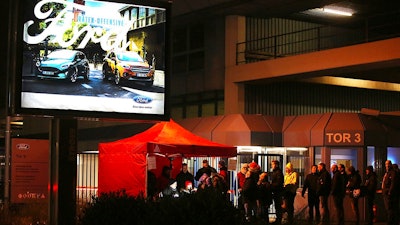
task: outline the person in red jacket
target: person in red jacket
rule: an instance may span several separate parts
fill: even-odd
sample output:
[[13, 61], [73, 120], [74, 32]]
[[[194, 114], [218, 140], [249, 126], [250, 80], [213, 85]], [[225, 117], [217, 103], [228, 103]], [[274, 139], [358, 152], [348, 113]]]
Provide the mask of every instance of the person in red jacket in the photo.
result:
[[242, 165], [241, 163], [241, 167], [240, 171], [237, 174], [237, 180], [238, 190], [237, 190], [239, 195], [238, 200], [238, 205], [240, 209], [244, 210], [244, 205], [243, 201], [242, 192], [246, 179], [246, 177], [245, 176], [248, 170], [248, 165], [247, 163], [243, 163]]
[[240, 170], [237, 174], [238, 190], [239, 194], [240, 193], [244, 185], [245, 181], [245, 176], [248, 170], [248, 165], [247, 163], [243, 163]]
[[224, 160], [220, 160], [218, 163], [219, 175], [221, 175], [224, 179], [225, 182], [228, 183], [228, 172], [225, 161]]

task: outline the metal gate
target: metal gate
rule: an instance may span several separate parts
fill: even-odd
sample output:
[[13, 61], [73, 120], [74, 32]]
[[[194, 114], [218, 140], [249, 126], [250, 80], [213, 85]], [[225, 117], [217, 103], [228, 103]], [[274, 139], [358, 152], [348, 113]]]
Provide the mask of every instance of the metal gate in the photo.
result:
[[77, 155], [77, 184], [76, 188], [77, 206], [78, 210], [85, 207], [87, 203], [91, 202], [93, 197], [97, 197], [98, 181], [98, 153], [81, 153]]
[[264, 171], [269, 172], [271, 167], [271, 162], [274, 160], [276, 160], [280, 162], [280, 167], [282, 170], [284, 164], [283, 163], [283, 155], [277, 154], [257, 154], [254, 160], [256, 162], [260, 165], [262, 171]]

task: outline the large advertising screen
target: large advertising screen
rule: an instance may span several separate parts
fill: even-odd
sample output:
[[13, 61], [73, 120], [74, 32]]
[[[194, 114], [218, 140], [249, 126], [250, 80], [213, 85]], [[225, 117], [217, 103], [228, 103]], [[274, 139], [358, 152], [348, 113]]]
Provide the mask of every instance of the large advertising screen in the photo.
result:
[[90, 117], [137, 118], [167, 119], [167, 111], [166, 96], [168, 88], [168, 25], [169, 4], [153, 4], [149, 1], [129, 1], [57, 0], [21, 0], [23, 11], [22, 42], [21, 79], [17, 79], [17, 112], [32, 114], [86, 116]]

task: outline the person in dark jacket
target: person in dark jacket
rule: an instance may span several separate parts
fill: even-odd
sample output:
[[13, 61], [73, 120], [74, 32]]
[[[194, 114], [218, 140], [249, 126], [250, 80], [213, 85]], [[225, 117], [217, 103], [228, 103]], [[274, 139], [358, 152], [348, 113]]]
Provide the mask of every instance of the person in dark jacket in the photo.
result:
[[190, 182], [193, 188], [194, 182], [194, 177], [188, 170], [188, 165], [185, 163], [182, 164], [182, 168], [181, 170], [177, 175], [175, 180], [177, 181], [177, 190], [181, 192], [182, 191], [186, 189], [186, 185], [184, 185], [188, 182]]
[[179, 190], [177, 188], [177, 182], [175, 180], [171, 179], [168, 186], [161, 192], [160, 196], [166, 198], [175, 198], [179, 197]]
[[326, 168], [326, 165], [323, 163], [319, 163], [318, 166], [319, 176], [319, 180], [317, 184], [317, 194], [319, 197], [321, 207], [322, 211], [321, 213], [322, 219], [321, 223], [325, 224], [329, 223], [329, 217], [328, 198], [330, 193], [331, 187], [331, 177], [329, 173]]
[[258, 164], [254, 162], [253, 162], [249, 164], [249, 169], [246, 174], [246, 179], [242, 190], [242, 194], [244, 205], [246, 219], [248, 222], [252, 220], [252, 216], [257, 214], [259, 211], [257, 203], [258, 194], [257, 183], [259, 179], [260, 172], [260, 168]]
[[344, 178], [338, 169], [338, 166], [334, 164], [333, 166], [332, 164], [331, 170], [333, 175], [332, 180], [331, 193], [333, 197], [336, 214], [338, 222], [339, 225], [344, 225], [344, 209], [343, 202], [345, 195], [345, 184], [344, 186], [345, 181]]
[[338, 169], [343, 177], [343, 178], [345, 182], [344, 181], [344, 185], [345, 191], [347, 187], [345, 186], [347, 186], [348, 176], [346, 172], [346, 169], [344, 165], [342, 164], [338, 164]]
[[319, 200], [317, 193], [317, 184], [319, 179], [319, 175], [317, 171], [317, 165], [313, 165], [311, 168], [311, 173], [307, 175], [305, 179], [304, 184], [302, 191], [302, 196], [303, 198], [305, 194], [308, 189], [308, 196], [307, 194], [309, 213], [309, 221], [311, 224], [314, 219], [314, 209], [315, 211], [315, 218], [318, 223], [320, 219]]
[[162, 170], [161, 177], [160, 175], [157, 179], [156, 188], [157, 186], [157, 193], [160, 193], [169, 186], [171, 179], [170, 174], [171, 176], [171, 168], [168, 166], [164, 166]]
[[213, 168], [209, 165], [208, 160], [204, 159], [202, 163], [203, 163], [203, 167], [199, 169], [196, 173], [195, 178], [196, 181], [200, 181], [199, 180], [201, 176], [202, 178], [203, 174], [207, 174], [208, 177], [211, 177], [211, 172]]
[[268, 210], [270, 206], [272, 203], [272, 197], [271, 186], [268, 180], [268, 172], [264, 172], [260, 174], [259, 179], [257, 183], [258, 193], [257, 202], [258, 200], [259, 210], [260, 210], [258, 214], [260, 215], [260, 218], [264, 220], [265, 224], [269, 224], [269, 217]]
[[281, 224], [282, 220], [282, 200], [284, 189], [284, 176], [282, 171], [279, 166], [279, 161], [274, 159], [271, 163], [272, 172], [271, 175], [271, 190], [273, 194], [273, 200], [275, 205], [276, 215], [276, 219], [275, 224]]
[[157, 181], [156, 176], [152, 171], [148, 170], [147, 173], [147, 198], [150, 200], [154, 200], [156, 196], [157, 192]]
[[[361, 176], [360, 176], [358, 171], [352, 166], [351, 166], [347, 168], [348, 179], [346, 187], [349, 193], [350, 193], [351, 203], [352, 209], [355, 216], [356, 221], [356, 225], [359, 225], [360, 218], [358, 202], [359, 202], [359, 198], [361, 193], [361, 185], [362, 181]], [[355, 190], [358, 190], [358, 193], [356, 194]]]
[[366, 215], [366, 223], [367, 225], [371, 225], [373, 224], [374, 216], [373, 207], [375, 198], [375, 194], [377, 189], [378, 179], [377, 181], [377, 176], [374, 170], [373, 166], [368, 166], [365, 171], [366, 174], [365, 179], [363, 186], [364, 186], [365, 196], [367, 204]]
[[382, 186], [382, 191], [384, 203], [387, 214], [387, 224], [389, 225], [393, 225], [398, 224], [399, 204], [399, 189], [399, 176], [393, 168], [392, 166], [392, 162], [388, 159], [385, 163], [386, 171], [383, 179]]

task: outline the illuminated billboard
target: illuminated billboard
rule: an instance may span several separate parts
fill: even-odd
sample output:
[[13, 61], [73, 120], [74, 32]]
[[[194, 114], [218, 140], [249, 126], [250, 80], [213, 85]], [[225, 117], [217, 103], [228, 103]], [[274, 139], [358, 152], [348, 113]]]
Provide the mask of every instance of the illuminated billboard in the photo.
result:
[[66, 115], [80, 117], [129, 118], [136, 119], [168, 119], [169, 115], [167, 106], [169, 63], [168, 29], [169, 19], [169, 4], [153, 3], [149, 1], [134, 1], [48, 0], [33, 1], [29, 0], [21, 0], [22, 22], [18, 32], [21, 36], [22, 48], [17, 54], [21, 54], [21, 61], [16, 71], [16, 103], [15, 112], [19, 114], [50, 115], [48, 116]]

